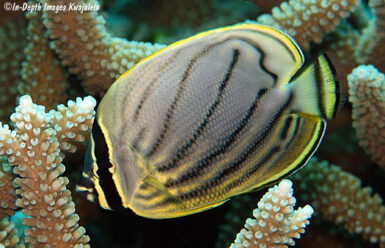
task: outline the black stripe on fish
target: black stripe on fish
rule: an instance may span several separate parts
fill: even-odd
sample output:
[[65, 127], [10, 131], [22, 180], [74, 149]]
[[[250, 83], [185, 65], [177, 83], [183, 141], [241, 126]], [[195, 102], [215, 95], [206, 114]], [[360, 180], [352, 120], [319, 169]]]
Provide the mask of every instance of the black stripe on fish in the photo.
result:
[[[145, 102], [151, 93], [151, 91], [156, 81], [157, 80], [153, 80], [146, 88], [139, 103], [134, 112], [134, 118], [133, 116], [134, 121], [136, 121]], [[267, 69], [263, 63], [263, 59], [262, 58], [260, 61], [260, 66], [264, 72], [265, 71], [268, 75], [269, 74], [273, 79], [275, 83], [277, 79], [277, 75], [271, 72]], [[256, 46], [251, 40], [238, 38], [244, 41], [250, 45], [254, 45], [253, 46], [261, 55], [264, 59], [265, 55], [265, 54], [261, 48]], [[294, 61], [296, 59], [292, 53], [292, 51], [285, 46], [283, 46], [291, 56]], [[166, 63], [161, 66], [163, 67], [159, 70], [162, 71], [166, 68], [169, 63], [166, 62]], [[173, 60], [177, 54], [181, 52], [183, 50], [178, 50], [173, 56]], [[282, 43], [280, 40], [272, 36], [272, 38], [281, 43]], [[255, 32], [264, 34], [263, 32], [259, 32], [254, 30], [248, 30]]]
[[340, 100], [342, 96], [341, 93], [341, 86], [339, 81], [335, 80], [335, 76], [337, 73], [337, 72], [332, 62], [326, 54], [323, 54], [323, 58], [327, 61], [327, 65], [328, 65], [332, 75], [335, 82], [335, 92], [334, 92], [336, 100], [335, 104], [334, 104], [332, 120], [334, 118], [337, 113], [337, 112], [341, 106], [341, 104], [344, 102]]
[[260, 168], [262, 166], [269, 162], [273, 157], [276, 154], [281, 151], [280, 147], [278, 146], [274, 146], [260, 161], [247, 172], [242, 175], [243, 176], [239, 178], [233, 182], [226, 186], [226, 191], [228, 191], [244, 182], [249, 178], [255, 174]]
[[[316, 142], [314, 142], [313, 146], [310, 148], [308, 152], [304, 157], [298, 164], [285, 174], [282, 175], [277, 179], [273, 181], [267, 183], [258, 187], [259, 188], [263, 188], [269, 185], [275, 184], [275, 183], [279, 181], [283, 178], [285, 178], [289, 176], [299, 169], [303, 167], [309, 160], [312, 156], [319, 145], [323, 137], [323, 135], [318, 135]], [[321, 130], [321, 134], [323, 131], [326, 127], [326, 125], [324, 121], [322, 121], [320, 122], [321, 126], [319, 130]]]
[[203, 169], [209, 169], [211, 164], [215, 159], [217, 157], [221, 154], [226, 153], [232, 145], [237, 139], [244, 129], [249, 122], [252, 116], [257, 108], [260, 98], [268, 91], [264, 88], [259, 90], [251, 106], [247, 111], [245, 116], [241, 119], [236, 127], [233, 131], [225, 140], [225, 142], [212, 153], [200, 160], [189, 170], [177, 179], [171, 180], [164, 185], [167, 187], [176, 186], [194, 178], [200, 175]]
[[138, 203], [136, 204], [141, 206], [139, 207], [142, 209], [154, 209], [159, 208], [172, 204], [180, 204], [180, 199], [177, 199], [172, 197], [168, 197], [161, 201], [154, 204], [147, 204], [149, 203], [142, 204]]
[[146, 156], [151, 156], [156, 152], [164, 138], [167, 132], [169, 127], [169, 123], [174, 113], [177, 103], [180, 99], [183, 92], [186, 86], [187, 80], [186, 80], [189, 76], [192, 68], [198, 57], [195, 57], [188, 65], [186, 70], [184, 73], [182, 80], [178, 84], [179, 86], [176, 95], [173, 100], [166, 114], [165, 120], [163, 122], [163, 127], [158, 137], [150, 151], [147, 152]]
[[177, 50], [172, 56], [172, 58], [170, 58], [164, 62], [161, 66], [161, 67], [157, 73], [157, 75], [153, 76], [153, 79], [145, 89], [140, 101], [136, 108], [134, 112], [133, 119], [136, 122], [144, 105], [144, 104], [150, 95], [155, 84], [156, 84], [157, 80], [164, 72], [167, 67], [171, 62], [175, 61], [175, 58], [183, 51], [181, 50]]
[[323, 77], [320, 66], [321, 66], [318, 60], [317, 60], [315, 61], [314, 62], [314, 69], [316, 84], [317, 90], [316, 90], [318, 94], [317, 95], [319, 108], [321, 113], [321, 116], [326, 116], [326, 112], [324, 102], [324, 90], [326, 89], [323, 89]]
[[99, 178], [97, 179], [104, 193], [107, 202], [109, 207], [114, 210], [123, 210], [124, 208], [122, 205], [122, 200], [118, 192], [114, 181], [112, 177], [112, 173], [109, 170], [107, 166], [102, 165], [102, 167], [97, 170], [97, 174]]
[[[294, 55], [292, 50], [288, 48], [284, 43], [283, 45], [282, 45], [285, 49], [290, 55], [293, 60], [294, 62], [295, 60], [295, 55]], [[287, 39], [293, 46], [297, 48], [298, 46], [296, 42], [291, 39]], [[247, 31], [249, 31], [262, 34], [265, 35], [266, 35], [266, 33], [259, 31], [251, 29], [247, 29]], [[273, 39], [277, 41], [282, 44], [282, 41], [279, 39], [273, 36], [269, 36]], [[297, 49], [297, 52], [300, 53], [301, 53], [300, 50]]]
[[335, 85], [336, 89], [335, 94], [336, 100], [336, 104], [335, 102], [333, 110], [333, 114], [332, 118], [335, 118], [336, 115], [338, 110], [339, 110], [343, 101], [341, 99], [341, 87], [339, 81], [335, 81]]
[[[138, 149], [139, 142], [143, 139], [145, 131], [146, 131], [146, 128], [142, 127], [139, 132], [137, 136], [136, 136], [132, 142], [131, 146], [133, 151], [137, 151]], [[122, 137], [124, 137], [123, 135]]]
[[98, 163], [106, 164], [110, 163], [109, 156], [109, 150], [106, 141], [105, 137], [98, 123], [97, 117], [93, 123], [92, 131], [92, 136], [94, 143], [93, 151], [96, 159], [97, 164]]
[[258, 100], [259, 99], [265, 94], [267, 94], [265, 93], [269, 90], [267, 88], [263, 88], [259, 90], [257, 96]]
[[[261, 48], [258, 47], [253, 41], [243, 37], [234, 36], [236, 37], [231, 37], [220, 42], [212, 44], [207, 48], [199, 53], [196, 57], [191, 60], [186, 71], [185, 72], [182, 81], [178, 83], [178, 85], [184, 83], [183, 88], [179, 86], [178, 91], [183, 90], [185, 86], [186, 80], [189, 75], [193, 65], [196, 61], [196, 60], [216, 46], [220, 45], [230, 40], [231, 41], [235, 40], [242, 41], [252, 46], [261, 55], [260, 64], [262, 70], [272, 77], [272, 80], [276, 83], [278, 76], [272, 72], [268, 71], [266, 67], [263, 65], [263, 61], [266, 55]], [[176, 100], [180, 100], [179, 99], [182, 92], [178, 93], [177, 91], [177, 96], [175, 97], [168, 110], [166, 114], [166, 117], [161, 131], [151, 150], [146, 153], [146, 156], [152, 156], [157, 150], [165, 137], [167, 131], [169, 127], [168, 125], [175, 110], [176, 106]]]
[[[224, 191], [224, 192], [228, 192], [229, 190], [243, 182], [250, 176], [254, 173], [257, 172], [260, 167], [265, 164], [272, 158], [274, 154], [278, 153], [280, 150], [279, 146], [275, 146], [252, 168], [249, 172], [245, 174], [239, 179], [228, 185]], [[215, 180], [211, 180], [207, 182], [201, 187], [197, 189], [183, 194], [178, 196], [179, 199], [183, 201], [183, 200], [187, 200], [198, 197], [204, 194], [207, 190], [208, 189], [212, 188], [222, 183], [224, 178], [220, 177], [216, 177]], [[232, 174], [235, 171], [228, 171], [226, 175], [222, 176], [227, 176]]]
[[150, 95], [153, 88], [156, 82], [156, 80], [152, 80], [150, 84], [146, 87], [142, 96], [139, 103], [134, 111], [133, 117], [133, 121], [136, 122], [142, 109], [144, 105], [144, 104]]
[[182, 79], [177, 85], [179, 86], [177, 90], [177, 92], [166, 113], [166, 116], [164, 122], [163, 120], [163, 125], [162, 129], [151, 150], [146, 153], [146, 156], [150, 157], [151, 156], [155, 153], [163, 141], [168, 130], [170, 121], [171, 120], [177, 105], [177, 104], [181, 97], [183, 92], [185, 89], [187, 85], [187, 80], [191, 73], [194, 64], [205, 54], [220, 43], [215, 43], [213, 44], [212, 44], [208, 47], [204, 49], [196, 56], [191, 60], [187, 66], [187, 69], [184, 71]]
[[294, 139], [295, 136], [297, 135], [299, 128], [298, 128], [300, 124], [301, 119], [297, 117], [296, 116], [296, 121], [294, 125], [294, 129], [292, 133], [292, 135], [289, 141], [286, 145], [286, 147], [288, 147]]
[[101, 129], [98, 123], [98, 119], [96, 118], [93, 124], [92, 131], [92, 135], [94, 142], [94, 153], [96, 160], [95, 162], [97, 166], [97, 172], [96, 170], [97, 178], [94, 180], [97, 180], [103, 191], [107, 202], [110, 208], [119, 210], [123, 208], [122, 205], [122, 200], [118, 192], [114, 181], [111, 173], [108, 169], [113, 167], [109, 159], [109, 151], [108, 146], [106, 142], [106, 138]]
[[270, 71], [265, 67], [264, 63], [266, 55], [266, 54], [261, 47], [260, 47], [252, 40], [248, 39], [244, 37], [238, 37], [238, 40], [242, 41], [251, 46], [259, 53], [257, 54], [261, 54], [261, 57], [259, 61], [259, 65], [263, 71], [269, 75], [272, 79], [275, 85], [278, 78], [278, 76], [274, 73]]
[[287, 136], [288, 132], [288, 131], [293, 120], [292, 116], [288, 116], [290, 117], [286, 118], [284, 125], [280, 134], [280, 138], [281, 140], [285, 140]]
[[160, 172], [166, 171], [176, 167], [177, 165], [177, 161], [183, 158], [186, 154], [189, 148], [195, 143], [198, 138], [203, 132], [203, 131], [209, 122], [214, 113], [221, 102], [225, 88], [226, 88], [230, 79], [234, 69], [239, 59], [240, 52], [237, 48], [233, 50], [232, 60], [227, 70], [224, 78], [220, 84], [218, 88], [218, 92], [215, 100], [208, 110], [203, 120], [184, 146], [178, 150], [175, 154], [171, 159], [171, 162], [164, 166], [159, 167], [156, 169]]
[[267, 138], [269, 132], [271, 132], [284, 112], [291, 104], [293, 100], [293, 94], [291, 93], [288, 99], [285, 104], [281, 107], [273, 117], [270, 122], [268, 126], [264, 128], [262, 133], [256, 135], [253, 139], [253, 141], [249, 146], [241, 155], [234, 159], [231, 164], [227, 166], [220, 172], [219, 173], [218, 178], [212, 178], [215, 180], [220, 178], [231, 174], [239, 169], [241, 165], [251, 157], [254, 156], [254, 152], [259, 145]]
[[135, 194], [135, 198], [137, 198], [143, 200], [150, 200], [161, 195], [161, 192], [160, 191], [156, 191], [154, 192], [149, 193], [151, 194], [148, 194], [144, 195], [146, 194], [137, 193]]
[[[226, 177], [231, 176], [234, 172], [238, 170], [245, 161], [254, 155], [255, 150], [267, 136], [277, 123], [279, 119], [287, 108], [289, 107], [293, 100], [293, 94], [291, 93], [287, 101], [278, 111], [274, 116], [271, 121], [268, 127], [264, 129], [263, 133], [255, 135], [254, 142], [246, 150], [231, 163], [219, 172], [212, 178], [210, 179], [199, 188], [193, 190], [185, 193], [181, 195], [177, 195], [176, 198], [183, 200], [198, 196], [208, 188], [211, 188], [219, 185], [223, 182]], [[279, 151], [279, 147], [275, 145], [270, 151], [254, 168], [258, 168], [263, 165], [264, 161], [270, 159], [270, 157]]]
[[266, 55], [261, 48], [260, 48], [255, 45], [254, 44], [254, 48], [260, 52], [261, 54], [261, 58], [263, 59], [260, 59], [259, 64], [261, 69], [265, 72], [271, 76], [274, 82], [274, 86], [276, 84], [278, 77], [277, 75], [267, 69], [263, 63], [264, 61], [264, 59]]
[[142, 183], [141, 185], [140, 183], [139, 189], [142, 190], [146, 190], [150, 187], [146, 184]]

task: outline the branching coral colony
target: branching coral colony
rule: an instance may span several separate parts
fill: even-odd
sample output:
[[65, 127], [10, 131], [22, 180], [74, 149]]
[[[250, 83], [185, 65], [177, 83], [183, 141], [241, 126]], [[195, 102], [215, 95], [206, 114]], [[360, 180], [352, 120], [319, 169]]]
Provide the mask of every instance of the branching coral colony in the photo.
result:
[[296, 201], [293, 196], [292, 183], [290, 180], [284, 179], [277, 186], [270, 188], [258, 203], [258, 208], [253, 211], [253, 215], [255, 219], [248, 218], [244, 227], [237, 236], [230, 248], [264, 247], [279, 248], [284, 248], [295, 243], [293, 238], [299, 238], [301, 233], [304, 233], [304, 228], [309, 222], [308, 220], [314, 212], [312, 207], [307, 205], [294, 211], [293, 207], [294, 207]]
[[[51, 12], [42, 11], [27, 14], [28, 28], [25, 19], [18, 18], [4, 24], [0, 29], [0, 122], [0, 232], [0, 247], [37, 247], [89, 247], [89, 238], [85, 233], [85, 229], [78, 224], [79, 219], [70, 192], [67, 188], [68, 179], [62, 175], [65, 169], [63, 164], [64, 152], [76, 152], [75, 142], [84, 142], [92, 124], [96, 102], [92, 97], [78, 98], [65, 105], [57, 105], [67, 100], [68, 74], [75, 74], [86, 91], [101, 96], [120, 74], [131, 68], [143, 58], [161, 49], [165, 45], [133, 41], [114, 37], [107, 31], [104, 18], [98, 11], [67, 11]], [[340, 77], [348, 82], [349, 101], [352, 105], [352, 124], [356, 130], [360, 144], [376, 164], [384, 168], [385, 134], [385, 81], [384, 76], [385, 0], [289, 0], [272, 9], [271, 14], [260, 15], [255, 21], [280, 27], [293, 36], [307, 53], [325, 51], [332, 55]], [[357, 233], [370, 242], [385, 248], [385, 207], [379, 194], [372, 194], [371, 187], [362, 187], [359, 178], [328, 162], [312, 159], [308, 166], [292, 177], [298, 199], [313, 206], [314, 214], [343, 225], [348, 231]], [[310, 206], [293, 211], [295, 200], [292, 195], [291, 182], [286, 180], [269, 190], [253, 212], [254, 219], [249, 218], [231, 246], [236, 247], [286, 247], [294, 244], [293, 238], [299, 238], [313, 212]], [[230, 221], [222, 227], [232, 237], [217, 242], [217, 247], [229, 246], [240, 228], [238, 216], [233, 214]], [[14, 215], [17, 208], [21, 208], [25, 215], [24, 224], [31, 227], [25, 231], [25, 238], [20, 238], [10, 216]], [[68, 0], [36, 0], [29, 3], [67, 5], [72, 2]], [[78, 0], [77, 4], [99, 4], [94, 0]], [[238, 210], [253, 201], [247, 200], [236, 204]], [[17, 100], [16, 95], [21, 96], [15, 112], [9, 117]], [[264, 1], [254, 0], [255, 5], [264, 5]], [[49, 109], [58, 108], [47, 112], [42, 105]], [[366, 63], [373, 65], [359, 65]]]
[[[0, 154], [8, 157], [9, 165], [15, 167], [13, 171], [17, 176], [13, 184], [16, 188], [15, 192], [17, 195], [16, 206], [21, 207], [24, 214], [30, 217], [23, 220], [25, 225], [32, 227], [27, 229], [25, 241], [29, 243], [29, 247], [88, 247], [89, 238], [85, 233], [85, 229], [77, 224], [79, 218], [75, 211], [75, 206], [71, 197], [71, 193], [66, 187], [68, 179], [62, 176], [65, 166], [61, 163], [64, 157], [63, 150], [75, 150], [71, 143], [84, 141], [83, 133], [89, 130], [94, 117], [94, 108], [97, 102], [91, 97], [79, 98], [75, 101], [69, 101], [67, 106], [59, 105], [57, 111], [45, 112], [44, 106], [34, 104], [29, 95], [20, 97], [20, 103], [11, 119], [15, 126], [13, 131], [5, 124], [0, 124]], [[8, 195], [2, 195], [1, 201], [4, 202], [14, 198], [14, 192], [7, 190]], [[12, 176], [7, 168], [7, 164], [3, 162], [3, 179], [7, 175]], [[15, 207], [10, 203], [11, 208]]]

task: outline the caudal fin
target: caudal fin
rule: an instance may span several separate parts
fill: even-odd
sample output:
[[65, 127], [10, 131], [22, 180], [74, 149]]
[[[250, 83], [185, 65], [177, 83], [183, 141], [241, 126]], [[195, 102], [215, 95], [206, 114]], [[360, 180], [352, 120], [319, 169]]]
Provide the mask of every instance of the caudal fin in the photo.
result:
[[322, 54], [318, 56], [317, 60], [308, 66], [291, 82], [290, 87], [293, 87], [295, 92], [296, 106], [297, 111], [307, 114], [319, 116], [323, 118], [332, 119], [338, 110], [341, 103], [342, 95], [338, 82], [335, 81], [332, 68], [326, 56]]

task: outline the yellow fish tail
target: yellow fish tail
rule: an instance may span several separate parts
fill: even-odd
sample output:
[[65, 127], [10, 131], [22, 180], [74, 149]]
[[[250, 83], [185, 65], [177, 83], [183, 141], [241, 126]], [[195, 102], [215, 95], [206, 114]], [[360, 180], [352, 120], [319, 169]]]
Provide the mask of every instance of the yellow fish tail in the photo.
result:
[[296, 109], [300, 112], [307, 114], [320, 116], [321, 118], [333, 119], [341, 104], [341, 93], [338, 82], [335, 81], [332, 68], [324, 54], [321, 54], [313, 63], [306, 67], [302, 71], [292, 82], [288, 87], [293, 87], [296, 95]]

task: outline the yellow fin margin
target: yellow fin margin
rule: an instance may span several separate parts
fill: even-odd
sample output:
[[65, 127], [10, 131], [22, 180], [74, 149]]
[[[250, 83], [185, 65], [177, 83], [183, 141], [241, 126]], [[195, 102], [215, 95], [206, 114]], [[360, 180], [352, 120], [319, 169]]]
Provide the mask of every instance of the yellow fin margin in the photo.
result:
[[[320, 145], [326, 129], [326, 121], [318, 117], [300, 113], [301, 114], [290, 114], [296, 118], [300, 118], [302, 123], [301, 126], [301, 130], [298, 130], [297, 135], [294, 139], [290, 144], [291, 148], [289, 146], [288, 150], [293, 150], [280, 159], [279, 163], [274, 166], [278, 169], [275, 170], [280, 172], [278, 173], [272, 173], [275, 175], [263, 181], [253, 187], [252, 191], [264, 188], [275, 183], [279, 180], [290, 175], [306, 165]], [[291, 149], [294, 147], [296, 149]]]

